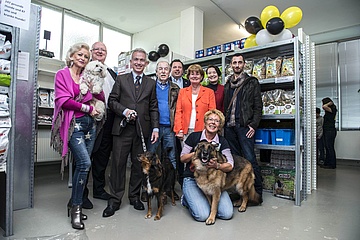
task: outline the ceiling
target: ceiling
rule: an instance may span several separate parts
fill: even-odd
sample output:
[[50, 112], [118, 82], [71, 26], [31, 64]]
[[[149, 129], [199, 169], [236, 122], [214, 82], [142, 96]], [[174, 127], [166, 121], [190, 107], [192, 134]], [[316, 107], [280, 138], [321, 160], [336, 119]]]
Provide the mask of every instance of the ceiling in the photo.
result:
[[[120, 0], [102, 0], [98, 1], [92, 0], [40, 0], [39, 2], [47, 2], [73, 11], [133, 34], [145, 30], [174, 19], [179, 18], [182, 11], [191, 7], [196, 6], [204, 12], [204, 48], [249, 36], [248, 33], [240, 31], [236, 23], [244, 23], [247, 18], [251, 16], [260, 17], [262, 11], [266, 6], [273, 5], [277, 7], [281, 13], [287, 8], [293, 6], [297, 6], [303, 11], [303, 17], [300, 23], [295, 27], [289, 30], [296, 34], [296, 29], [302, 27], [306, 33], [312, 37], [318, 36], [324, 33], [335, 33], [337, 39], [360, 36], [360, 17], [359, 13], [360, 7], [360, 0], [274, 0], [270, 1], [250, 0], [241, 1], [231, 0], [170, 0], [166, 1], [160, 0], [134, 0], [130, 1]], [[326, 41], [326, 39], [321, 39], [319, 41]], [[356, 32], [352, 30], [355, 26]]]

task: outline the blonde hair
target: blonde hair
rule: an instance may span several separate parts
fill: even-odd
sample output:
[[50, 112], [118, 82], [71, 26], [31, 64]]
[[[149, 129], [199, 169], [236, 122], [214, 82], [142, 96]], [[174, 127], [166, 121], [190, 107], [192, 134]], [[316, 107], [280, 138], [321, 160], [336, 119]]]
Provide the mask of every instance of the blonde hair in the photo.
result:
[[186, 75], [187, 79], [191, 79], [189, 78], [191, 73], [192, 72], [196, 72], [200, 73], [201, 77], [202, 75], [202, 79], [201, 81], [203, 80], [204, 76], [204, 71], [202, 67], [198, 64], [195, 64], [191, 65], [188, 67]]
[[85, 49], [89, 52], [89, 58], [90, 56], [90, 48], [88, 44], [84, 43], [77, 43], [73, 45], [72, 45], [67, 52], [65, 59], [67, 67], [71, 67], [72, 63], [71, 57], [77, 52], [84, 48]]
[[218, 130], [219, 128], [218, 132], [222, 132], [221, 131], [224, 126], [225, 122], [225, 118], [223, 114], [220, 110], [216, 109], [212, 109], [212, 110], [207, 111], [204, 116], [204, 122], [208, 121], [210, 115], [213, 114], [217, 115], [220, 119], [219, 125]]

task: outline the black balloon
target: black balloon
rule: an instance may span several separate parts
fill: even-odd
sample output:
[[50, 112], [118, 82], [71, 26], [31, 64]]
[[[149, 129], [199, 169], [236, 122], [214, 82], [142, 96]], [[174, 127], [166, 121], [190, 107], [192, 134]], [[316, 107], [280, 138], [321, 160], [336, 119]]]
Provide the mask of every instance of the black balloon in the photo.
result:
[[276, 35], [282, 32], [285, 26], [283, 20], [279, 17], [275, 17], [268, 20], [268, 22], [266, 24], [266, 28], [269, 33], [273, 35]]
[[160, 44], [158, 48], [158, 53], [160, 56], [161, 57], [165, 57], [169, 52], [169, 47], [165, 44]]
[[160, 57], [159, 53], [155, 51], [151, 51], [150, 50], [149, 55], [148, 57], [150, 61], [156, 62]]
[[245, 22], [245, 27], [246, 31], [250, 33], [251, 34], [257, 34], [263, 27], [260, 19], [254, 16], [247, 18]]

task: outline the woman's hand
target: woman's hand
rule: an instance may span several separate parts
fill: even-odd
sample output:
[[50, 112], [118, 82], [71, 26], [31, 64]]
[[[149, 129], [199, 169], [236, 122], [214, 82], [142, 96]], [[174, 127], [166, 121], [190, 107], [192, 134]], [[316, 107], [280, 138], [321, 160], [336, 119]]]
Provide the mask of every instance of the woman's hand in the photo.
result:
[[181, 140], [183, 140], [184, 136], [183, 132], [178, 132], [180, 133], [176, 134], [176, 137], [180, 139]]
[[207, 163], [207, 167], [209, 168], [213, 168], [218, 169], [218, 165], [219, 165], [216, 158], [212, 158], [214, 159], [209, 159], [211, 160]]
[[91, 114], [89, 115], [93, 117], [98, 115], [99, 113], [95, 108], [94, 106], [93, 109], [91, 113], [89, 113]]

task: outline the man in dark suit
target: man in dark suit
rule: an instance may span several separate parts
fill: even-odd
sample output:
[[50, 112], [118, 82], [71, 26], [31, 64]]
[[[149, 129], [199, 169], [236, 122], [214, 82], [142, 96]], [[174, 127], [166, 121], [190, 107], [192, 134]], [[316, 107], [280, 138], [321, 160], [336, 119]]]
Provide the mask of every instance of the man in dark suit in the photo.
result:
[[[169, 79], [176, 84], [181, 88], [184, 88], [190, 86], [190, 82], [189, 80], [182, 77], [184, 72], [184, 66], [180, 59], [174, 59], [171, 63], [170, 65], [171, 69], [171, 75]], [[176, 136], [175, 140], [176, 144], [176, 157], [178, 168], [177, 166], [178, 176], [178, 181], [181, 187], [182, 187], [183, 177], [184, 168], [184, 164], [180, 162], [180, 155], [182, 148], [181, 141]]]
[[125, 190], [126, 168], [127, 158], [130, 152], [132, 161], [128, 197], [131, 205], [138, 210], [144, 210], [144, 206], [140, 199], [140, 193], [142, 178], [141, 167], [140, 163], [137, 159], [138, 154], [143, 153], [144, 149], [143, 144], [147, 142], [150, 134], [150, 140], [152, 144], [158, 140], [159, 122], [158, 104], [156, 96], [156, 82], [149, 77], [145, 76], [143, 72], [147, 64], [147, 55], [144, 49], [138, 48], [133, 51], [130, 62], [132, 67], [132, 72], [124, 75], [120, 75], [116, 78], [115, 83], [109, 97], [109, 107], [115, 114], [114, 122], [112, 130], [113, 138], [113, 150], [109, 182], [111, 198], [108, 201], [108, 205], [103, 213], [103, 217], [108, 217], [113, 215], [120, 207]]

